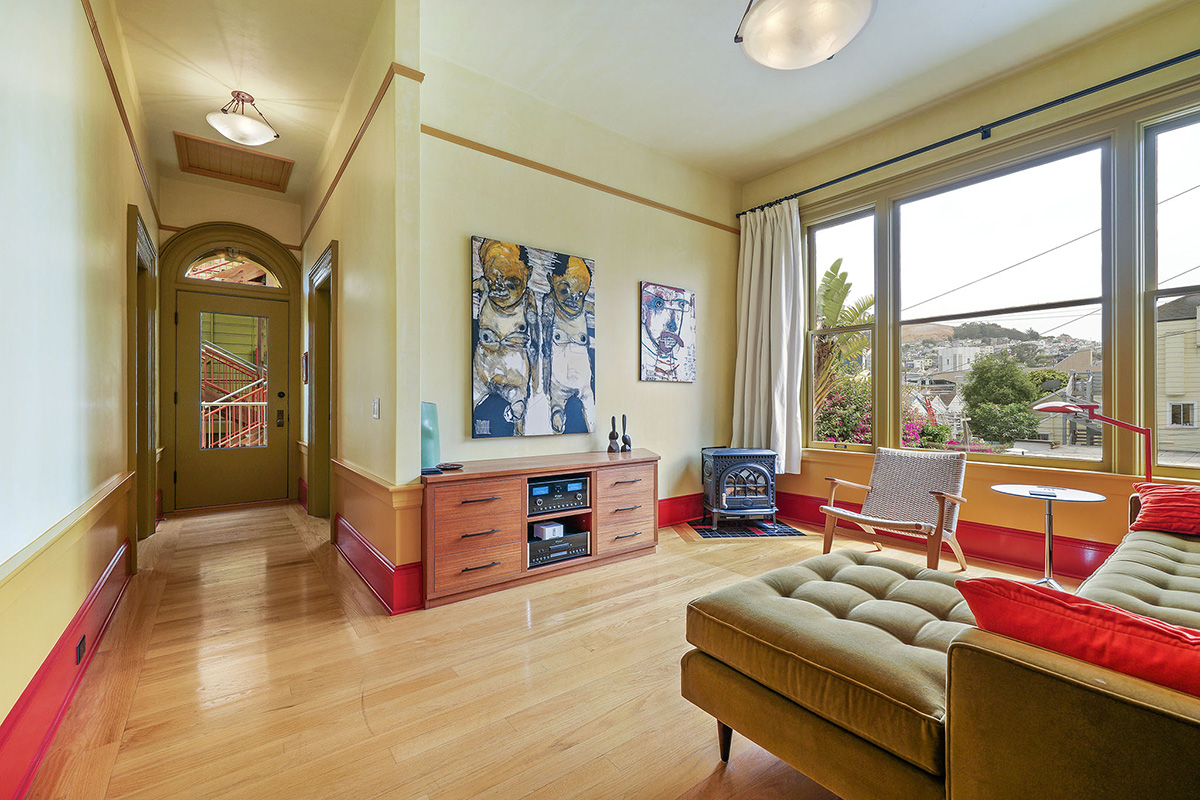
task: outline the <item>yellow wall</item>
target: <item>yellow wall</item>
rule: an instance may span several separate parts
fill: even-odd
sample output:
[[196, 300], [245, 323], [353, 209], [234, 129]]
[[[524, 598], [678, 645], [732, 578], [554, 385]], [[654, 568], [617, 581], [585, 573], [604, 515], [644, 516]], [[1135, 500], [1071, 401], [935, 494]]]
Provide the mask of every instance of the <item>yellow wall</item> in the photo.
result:
[[[225, 188], [212, 179], [181, 175], [177, 178], [160, 177], [158, 198], [164, 224], [182, 228], [209, 222], [234, 222], [251, 226], [268, 234], [284, 244], [296, 246], [301, 238], [301, 208], [299, 204], [282, 199], [283, 195], [262, 190]], [[163, 239], [163, 245], [171, 234], [166, 234]]]
[[[660, 493], [663, 497], [699, 492], [699, 448], [730, 441], [738, 236], [426, 135], [421, 139], [421, 322], [420, 399], [438, 404], [443, 460], [468, 460], [606, 449], [610, 417], [628, 413], [634, 443], [662, 454]], [[597, 430], [594, 434], [485, 440], [471, 439], [470, 236], [483, 235], [595, 259]], [[424, 124], [729, 224], [738, 195], [734, 185], [680, 163], [488, 79], [426, 54], [422, 109]], [[639, 283], [645, 279], [696, 290], [699, 316], [697, 382], [690, 384], [639, 382]]]
[[[401, 81], [392, 82], [347, 169], [304, 245], [303, 263], [306, 273], [333, 239], [339, 242], [339, 284], [335, 288], [340, 330], [336, 356], [339, 365], [338, 442], [333, 457], [343, 459], [391, 481], [394, 476], [396, 455], [397, 293], [396, 107]], [[305, 225], [309, 224], [370, 107], [393, 58], [395, 43], [394, 2], [384, 2], [353, 78], [303, 209]], [[380, 419], [372, 419], [372, 399], [380, 398]]]
[[[0, 394], [0, 417], [8, 421], [0, 435], [0, 603], [0, 653], [0, 716], [5, 715], [66, 627], [125, 535], [125, 519], [65, 535], [63, 524], [126, 474], [126, 375], [126, 206], [136, 204], [155, 239], [158, 231], [79, 0], [46, 0], [7, 7], [0, 70], [14, 79], [6, 82], [13, 112], [0, 115], [0, 134], [7, 156], [0, 160], [0, 185], [5, 187], [1, 218], [8, 250], [25, 256], [5, 265], [5, 290], [0, 293], [0, 341], [5, 342], [6, 391]], [[126, 78], [127, 61], [111, 2], [97, 0], [94, 11], [135, 131], [144, 143], [136, 98]]]
[[[1048, 58], [1039, 65], [916, 112], [878, 130], [805, 159], [785, 169], [745, 185], [742, 205], [747, 208], [825, 181], [932, 142], [1194, 49], [1200, 24], [1200, 4], [1193, 3], [1075, 49]], [[968, 467], [964, 492], [969, 502], [961, 511], [964, 520], [1039, 532], [1043, 530], [1042, 505], [992, 493], [990, 486], [997, 483], [1037, 483], [1092, 490], [1109, 497], [1097, 506], [1060, 504], [1055, 509], [1057, 535], [1115, 543], [1127, 532], [1127, 499], [1138, 476], [973, 462]], [[828, 190], [801, 198], [801, 215], [812, 214], [820, 204], [836, 203], [838, 197], [882, 181], [973, 154], [982, 155], [1006, 141], [1138, 95], [1200, 75], [1200, 63], [1192, 61], [995, 130], [992, 139], [984, 142], [977, 137]], [[780, 477], [779, 491], [824, 497], [827, 493], [826, 475], [864, 482], [869, 477], [871, 456], [820, 450], [805, 450], [801, 475]], [[1116, 380], [1127, 393], [1129, 383]], [[847, 492], [844, 499], [862, 500]]]

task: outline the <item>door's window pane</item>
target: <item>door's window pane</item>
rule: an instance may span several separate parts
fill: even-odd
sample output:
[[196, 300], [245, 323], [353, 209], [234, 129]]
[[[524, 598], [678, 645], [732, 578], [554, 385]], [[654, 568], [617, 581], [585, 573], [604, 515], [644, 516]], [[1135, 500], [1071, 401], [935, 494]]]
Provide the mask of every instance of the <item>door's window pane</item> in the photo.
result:
[[210, 312], [201, 312], [201, 333], [200, 362], [201, 407], [200, 444], [201, 450], [247, 447], [265, 447], [267, 443], [267, 367], [268, 319], [264, 317]]
[[819, 333], [812, 336], [813, 366], [813, 440], [822, 442], [871, 445], [873, 438], [872, 409], [872, 358], [870, 330], [836, 333]]
[[280, 282], [274, 274], [251, 255], [232, 248], [228, 248], [205, 253], [190, 265], [184, 276], [188, 278], [246, 285], [280, 288]]

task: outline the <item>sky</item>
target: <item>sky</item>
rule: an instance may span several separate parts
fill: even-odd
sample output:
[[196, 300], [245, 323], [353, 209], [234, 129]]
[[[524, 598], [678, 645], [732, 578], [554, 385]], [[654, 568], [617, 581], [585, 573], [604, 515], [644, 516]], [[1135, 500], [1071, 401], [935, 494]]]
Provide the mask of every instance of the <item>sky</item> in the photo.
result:
[[[903, 319], [915, 319], [1040, 303], [1093, 298], [1101, 295], [1102, 158], [1099, 146], [974, 184], [968, 184], [899, 203], [900, 299]], [[1200, 284], [1200, 166], [1200, 123], [1158, 134], [1159, 268], [1164, 288]], [[853, 284], [852, 299], [873, 290], [874, 220], [868, 216], [814, 229], [813, 242], [817, 279], [840, 256]], [[1032, 328], [1046, 335], [1065, 333], [1080, 339], [1101, 340], [1101, 321], [1098, 305], [1004, 316], [981, 314], [979, 318], [1022, 330]]]

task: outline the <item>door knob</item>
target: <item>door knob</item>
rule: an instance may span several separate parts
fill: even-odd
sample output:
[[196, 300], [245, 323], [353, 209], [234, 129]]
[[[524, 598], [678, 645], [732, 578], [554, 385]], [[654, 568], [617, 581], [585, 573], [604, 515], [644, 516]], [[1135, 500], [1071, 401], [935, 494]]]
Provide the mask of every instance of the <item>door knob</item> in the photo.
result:
[[285, 426], [285, 422], [284, 418], [285, 412], [281, 409], [277, 410], [276, 421], [276, 427], [281, 428]]

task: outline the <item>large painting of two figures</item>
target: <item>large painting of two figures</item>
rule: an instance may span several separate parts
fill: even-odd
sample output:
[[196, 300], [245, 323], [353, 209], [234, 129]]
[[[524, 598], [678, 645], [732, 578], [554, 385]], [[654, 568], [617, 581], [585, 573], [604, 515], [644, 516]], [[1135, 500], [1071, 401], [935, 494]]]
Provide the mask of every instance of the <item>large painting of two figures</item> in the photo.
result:
[[471, 238], [472, 297], [472, 430], [474, 438], [483, 438], [593, 432], [595, 428], [595, 266], [593, 260], [482, 237]]

